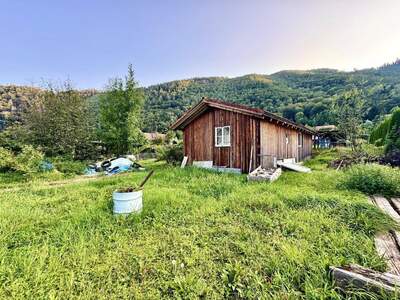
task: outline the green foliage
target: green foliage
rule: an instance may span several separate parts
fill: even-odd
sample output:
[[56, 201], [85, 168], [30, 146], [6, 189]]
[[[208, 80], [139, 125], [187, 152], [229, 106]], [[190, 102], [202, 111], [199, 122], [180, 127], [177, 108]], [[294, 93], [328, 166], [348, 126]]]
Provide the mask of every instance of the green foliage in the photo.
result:
[[[245, 176], [218, 173], [189, 167], [184, 169], [171, 167], [159, 162], [145, 165], [156, 172], [145, 186], [143, 210], [141, 214], [117, 218], [112, 214], [111, 192], [122, 186], [137, 185], [144, 177], [143, 173], [135, 172], [127, 176], [111, 176], [83, 182], [65, 181], [59, 186], [40, 179], [13, 183], [9, 180], [0, 180], [0, 274], [0, 298], [9, 299], [75, 298], [86, 299], [112, 298], [158, 299], [162, 298], [221, 299], [233, 297], [247, 299], [342, 299], [343, 295], [333, 285], [327, 270], [329, 265], [344, 265], [355, 263], [381, 271], [385, 270], [385, 264], [374, 248], [374, 235], [393, 226], [389, 218], [368, 202], [362, 193], [335, 188], [340, 173], [326, 168], [309, 174], [286, 172], [273, 184], [246, 182]], [[195, 187], [206, 187], [211, 184], [221, 186], [219, 192], [196, 193]], [[311, 159], [310, 164], [323, 168]]]
[[129, 150], [134, 151], [142, 146], [145, 141], [143, 135], [140, 130], [140, 116], [143, 103], [143, 91], [139, 89], [135, 80], [132, 65], [128, 66], [128, 74], [125, 79], [117, 78], [111, 80], [106, 92], [99, 97], [99, 136], [106, 146], [109, 152], [116, 155], [126, 154]]
[[14, 166], [15, 162], [14, 154], [9, 150], [5, 148], [1, 147], [0, 148], [0, 171], [5, 171], [12, 170]]
[[33, 146], [29, 145], [24, 145], [26, 146], [23, 146], [21, 151], [16, 157], [16, 170], [25, 174], [36, 173], [41, 171], [41, 165], [43, 162], [44, 158], [44, 154], [41, 152], [35, 149]]
[[56, 170], [62, 173], [67, 174], [76, 174], [78, 175], [83, 174], [87, 166], [87, 162], [85, 161], [74, 160], [70, 158], [66, 157], [54, 157], [50, 159], [50, 160]]
[[377, 125], [372, 131], [369, 138], [369, 142], [374, 144], [378, 146], [384, 146], [386, 141], [386, 137], [390, 128], [391, 118], [389, 115], [388, 117], [386, 117], [379, 123]]
[[362, 122], [364, 101], [359, 90], [353, 89], [353, 90], [346, 92], [336, 99], [334, 106], [334, 110], [336, 115], [337, 121], [337, 125], [339, 132], [343, 134], [354, 150], [358, 145], [358, 140], [360, 137], [362, 129]]
[[132, 111], [128, 116], [128, 140], [129, 150], [133, 153], [135, 154], [139, 152], [141, 148], [147, 144], [147, 141], [145, 137], [140, 128], [141, 126], [141, 122], [140, 118], [139, 111]]
[[95, 120], [90, 108], [88, 101], [80, 95], [77, 91], [73, 90], [69, 83], [65, 83], [63, 87], [56, 89], [50, 86], [46, 91], [42, 93], [41, 98], [30, 106], [24, 117], [24, 127], [27, 133], [27, 142], [33, 145], [41, 147], [48, 156], [63, 155], [69, 155], [77, 159], [82, 159], [90, 157], [94, 155], [94, 147], [93, 143], [95, 130]]
[[28, 140], [27, 133], [24, 127], [18, 125], [14, 125], [14, 126], [7, 127], [4, 131], [0, 131], [0, 147], [2, 147], [10, 150], [13, 152], [20, 152], [22, 148], [27, 142]]
[[345, 188], [357, 190], [370, 195], [377, 194], [392, 196], [400, 196], [400, 171], [395, 168], [374, 164], [368, 164], [364, 165], [354, 165], [345, 172], [345, 176], [340, 185]]
[[384, 154], [384, 147], [380, 146], [376, 146], [371, 144], [366, 143], [362, 143], [359, 150], [363, 155], [367, 157], [382, 157]]
[[393, 112], [391, 116], [390, 123], [386, 139], [385, 153], [398, 152], [400, 152], [400, 108], [399, 108]]
[[173, 121], [187, 109], [198, 102], [202, 97], [219, 98], [238, 103], [260, 108], [292, 118], [299, 122], [313, 126], [317, 125], [336, 124], [332, 108], [335, 99], [354, 88], [361, 91], [365, 100], [364, 113], [364, 120], [376, 121], [381, 116], [389, 113], [393, 107], [400, 106], [400, 84], [398, 79], [400, 75], [400, 62], [377, 69], [368, 69], [351, 72], [344, 72], [328, 69], [319, 69], [307, 71], [284, 71], [269, 75], [248, 75], [235, 78], [213, 77], [174, 81], [148, 87], [144, 89], [146, 99], [143, 114], [143, 129], [148, 132], [166, 132]]
[[7, 171], [13, 171], [18, 172], [24, 174], [31, 174], [41, 172], [42, 170], [41, 166], [43, 162], [44, 158], [44, 154], [36, 149], [30, 145], [24, 145], [18, 155], [14, 155], [11, 151], [4, 148], [0, 148], [0, 170]]
[[170, 144], [164, 145], [157, 147], [157, 159], [160, 160], [164, 160], [168, 163], [174, 165], [179, 165], [182, 161], [184, 155], [183, 154], [183, 144], [181, 140], [180, 142], [179, 142], [175, 144]]

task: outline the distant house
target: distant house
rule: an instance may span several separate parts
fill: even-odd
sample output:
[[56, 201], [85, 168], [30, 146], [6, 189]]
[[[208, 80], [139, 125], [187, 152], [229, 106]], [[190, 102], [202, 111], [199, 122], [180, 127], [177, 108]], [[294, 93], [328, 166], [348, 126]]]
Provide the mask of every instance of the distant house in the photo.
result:
[[151, 132], [149, 133], [143, 133], [146, 139], [150, 142], [156, 141], [159, 140], [163, 141], [165, 138], [165, 134], [160, 133], [156, 132]]
[[338, 146], [346, 146], [346, 144], [345, 140], [340, 134], [336, 126], [334, 125], [325, 125], [321, 126], [315, 126], [316, 135], [314, 136], [313, 143], [315, 148], [330, 148]]
[[273, 166], [277, 159], [293, 158], [297, 161], [302, 161], [311, 155], [313, 130], [284, 118], [263, 110], [212, 99], [203, 99], [203, 100], [183, 114], [171, 127], [175, 130], [184, 130], [184, 153], [188, 158], [189, 164], [195, 161], [201, 161], [214, 166], [239, 169], [246, 173], [260, 165], [267, 167]]

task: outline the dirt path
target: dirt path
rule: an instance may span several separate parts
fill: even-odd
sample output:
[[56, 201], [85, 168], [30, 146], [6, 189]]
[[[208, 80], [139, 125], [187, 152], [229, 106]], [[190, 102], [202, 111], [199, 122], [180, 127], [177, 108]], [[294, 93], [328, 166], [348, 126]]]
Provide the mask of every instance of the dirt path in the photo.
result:
[[[117, 174], [110, 176], [105, 175], [91, 176], [93, 177], [85, 176], [80, 176], [69, 179], [60, 180], [47, 182], [40, 182], [40, 188], [55, 188], [63, 186], [93, 181], [127, 176], [133, 173], [129, 172], [124, 172], [126, 173]], [[14, 192], [25, 189], [28, 186], [34, 186], [35, 182], [28, 182], [30, 183], [21, 184], [16, 187], [8, 188], [1, 189], [1, 192]]]

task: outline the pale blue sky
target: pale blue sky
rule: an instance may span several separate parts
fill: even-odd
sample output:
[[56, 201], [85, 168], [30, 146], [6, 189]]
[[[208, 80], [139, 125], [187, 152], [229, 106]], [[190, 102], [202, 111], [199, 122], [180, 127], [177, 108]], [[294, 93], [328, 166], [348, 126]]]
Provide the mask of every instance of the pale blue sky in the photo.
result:
[[400, 40], [399, 36], [400, 20], [400, 1], [390, 0], [296, 0], [269, 1], [265, 0], [197, 0], [132, 1], [104, 0], [0, 0], [0, 84], [10, 83], [23, 84], [40, 83], [41, 79], [63, 80], [69, 78], [79, 88], [102, 88], [111, 77], [124, 75], [129, 61], [134, 64], [138, 81], [142, 86], [171, 80], [203, 76], [236, 76], [252, 73], [266, 74], [285, 69], [304, 69], [327, 67], [345, 70], [377, 66], [400, 57]]

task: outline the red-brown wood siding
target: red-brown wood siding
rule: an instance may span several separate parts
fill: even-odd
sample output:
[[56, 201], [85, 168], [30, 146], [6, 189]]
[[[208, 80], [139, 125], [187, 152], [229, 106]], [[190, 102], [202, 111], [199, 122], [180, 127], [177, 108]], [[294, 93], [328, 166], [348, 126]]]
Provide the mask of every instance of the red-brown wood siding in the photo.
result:
[[[260, 154], [268, 155], [272, 157], [283, 158], [294, 157], [299, 161], [311, 155], [312, 143], [310, 134], [302, 133], [295, 129], [273, 123], [240, 113], [215, 108], [211, 108], [184, 127], [184, 152], [188, 159], [189, 165], [194, 161], [213, 161], [213, 165], [234, 168], [238, 168], [247, 173], [249, 169], [250, 159], [252, 155], [252, 169], [260, 165], [261, 160]], [[215, 132], [214, 128], [224, 126], [231, 126], [231, 147], [216, 147], [214, 136]], [[303, 145], [300, 149], [298, 146], [298, 135], [300, 132], [303, 137]], [[289, 145], [286, 145], [286, 136], [288, 136]], [[262, 129], [260, 132], [260, 125]]]
[[[233, 168], [239, 168], [244, 172], [248, 172], [250, 160], [250, 153], [253, 148], [252, 168], [255, 168], [259, 163], [259, 120], [243, 114], [217, 109], [210, 109], [194, 120], [189, 125], [184, 128], [184, 152], [188, 159], [189, 164], [195, 161], [213, 161], [214, 166], [223, 166]], [[214, 127], [231, 126], [231, 147], [216, 147], [214, 137]]]

